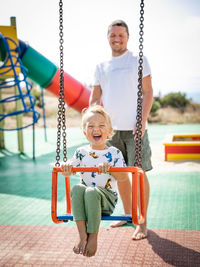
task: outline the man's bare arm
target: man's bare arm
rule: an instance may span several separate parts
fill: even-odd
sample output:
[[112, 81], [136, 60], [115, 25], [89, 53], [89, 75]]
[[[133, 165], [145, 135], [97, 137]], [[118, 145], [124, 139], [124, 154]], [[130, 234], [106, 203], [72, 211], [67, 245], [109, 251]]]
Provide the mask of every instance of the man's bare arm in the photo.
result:
[[93, 89], [92, 89], [89, 101], [89, 105], [91, 106], [92, 105], [96, 105], [94, 104], [99, 105], [101, 104], [101, 100], [102, 90], [100, 85], [96, 85], [98, 86], [93, 86]]
[[145, 125], [147, 120], [147, 119], [151, 109], [153, 100], [153, 90], [151, 80], [151, 76], [149, 75], [145, 77], [142, 80], [143, 98], [142, 115], [142, 121]]
[[[153, 92], [151, 80], [151, 76], [149, 75], [145, 77], [142, 80], [143, 99], [142, 108], [142, 136], [144, 135], [146, 126], [146, 122], [151, 109], [152, 104], [153, 100]], [[136, 128], [136, 124], [133, 130], [133, 134], [135, 134]]]

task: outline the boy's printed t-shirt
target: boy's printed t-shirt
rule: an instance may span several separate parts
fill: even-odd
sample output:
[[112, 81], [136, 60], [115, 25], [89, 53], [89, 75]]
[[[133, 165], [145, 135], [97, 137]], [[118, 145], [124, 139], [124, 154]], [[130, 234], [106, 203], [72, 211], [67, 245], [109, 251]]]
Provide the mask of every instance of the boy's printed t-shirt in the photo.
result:
[[[75, 152], [73, 157], [70, 161], [74, 167], [98, 167], [98, 165], [105, 162], [109, 162], [114, 167], [125, 167], [126, 165], [122, 154], [120, 150], [112, 146], [104, 150], [96, 150], [92, 149], [89, 145], [78, 148]], [[83, 173], [80, 173], [80, 177], [83, 182], [88, 186], [94, 186], [92, 187], [98, 186], [104, 188], [109, 189], [116, 193], [117, 189], [117, 182], [115, 178], [109, 173], [105, 173], [99, 174], [96, 172], [87, 172]]]

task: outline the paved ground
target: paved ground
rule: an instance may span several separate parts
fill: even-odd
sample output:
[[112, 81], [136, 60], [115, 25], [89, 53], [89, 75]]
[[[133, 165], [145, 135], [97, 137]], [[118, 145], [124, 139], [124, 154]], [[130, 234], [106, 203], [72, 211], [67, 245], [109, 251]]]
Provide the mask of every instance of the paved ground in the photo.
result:
[[126, 267], [130, 266], [145, 267], [159, 266], [160, 267], [168, 266], [191, 267], [200, 267], [200, 231], [194, 231], [168, 230], [155, 229], [148, 232], [148, 238], [141, 241], [132, 241], [130, 237], [132, 233], [132, 228], [127, 228], [109, 229], [105, 227], [100, 229], [98, 247], [98, 251], [95, 257], [87, 258], [81, 255], [77, 255], [72, 252], [75, 237], [77, 235], [75, 227], [68, 226], [64, 228], [53, 226], [14, 226], [0, 225], [1, 238], [0, 249], [1, 247], [0, 258], [0, 266], [83, 266], [116, 267], [121, 266]]

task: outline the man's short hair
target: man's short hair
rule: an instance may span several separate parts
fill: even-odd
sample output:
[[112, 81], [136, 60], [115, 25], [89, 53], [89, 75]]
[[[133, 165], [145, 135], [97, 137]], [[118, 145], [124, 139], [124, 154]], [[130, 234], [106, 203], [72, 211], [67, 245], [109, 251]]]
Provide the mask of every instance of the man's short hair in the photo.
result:
[[110, 24], [108, 28], [108, 32], [107, 35], [109, 35], [110, 29], [114, 26], [120, 26], [125, 28], [128, 35], [129, 37], [129, 30], [127, 24], [122, 20], [116, 20], [114, 21]]

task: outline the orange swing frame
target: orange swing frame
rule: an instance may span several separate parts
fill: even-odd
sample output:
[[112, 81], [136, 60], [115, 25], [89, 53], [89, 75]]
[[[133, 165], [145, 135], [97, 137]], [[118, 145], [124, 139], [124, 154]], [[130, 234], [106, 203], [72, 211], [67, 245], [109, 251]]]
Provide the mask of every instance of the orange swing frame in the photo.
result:
[[[135, 167], [111, 167], [109, 172], [127, 172], [132, 173], [132, 216], [102, 216], [102, 220], [127, 220], [127, 221], [131, 220], [134, 225], [138, 225], [144, 223], [146, 214], [145, 204], [144, 183], [144, 172], [141, 168]], [[66, 215], [57, 216], [57, 195], [58, 173], [63, 171], [61, 171], [60, 167], [53, 167], [52, 176], [52, 189], [51, 210], [51, 214], [53, 222], [57, 224], [60, 223], [66, 222], [69, 220], [73, 220], [73, 217], [71, 213], [71, 209], [70, 186], [70, 177], [65, 177], [66, 199]], [[72, 173], [83, 172], [99, 172], [98, 167], [72, 167]]]

